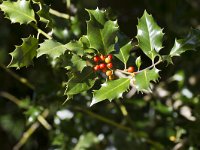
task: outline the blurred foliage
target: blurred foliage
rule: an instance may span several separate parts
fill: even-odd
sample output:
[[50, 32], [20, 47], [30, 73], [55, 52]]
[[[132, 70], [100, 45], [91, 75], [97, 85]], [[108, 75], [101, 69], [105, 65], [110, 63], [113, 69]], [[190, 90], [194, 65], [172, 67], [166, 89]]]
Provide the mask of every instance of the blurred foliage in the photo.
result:
[[[174, 58], [175, 65], [168, 65], [161, 73], [161, 83], [154, 85], [152, 94], [137, 94], [130, 98], [120, 100], [116, 102], [103, 102], [91, 108], [88, 107], [91, 99], [91, 93], [82, 93], [74, 97], [74, 101], [69, 101], [63, 105], [62, 104], [66, 97], [63, 97], [64, 90], [63, 88], [66, 77], [64, 70], [57, 67], [55, 61], [48, 61], [43, 57], [34, 61], [34, 66], [17, 70], [11, 70], [20, 76], [24, 77], [34, 85], [34, 91], [14, 78], [1, 66], [0, 70], [0, 141], [1, 149], [12, 149], [18, 143], [24, 132], [28, 130], [34, 122], [38, 122], [38, 116], [41, 115], [45, 108], [49, 108], [49, 114], [46, 119], [51, 126], [49, 131], [42, 123], [26, 142], [22, 149], [81, 149], [111, 150], [115, 149], [119, 150], [144, 149], [184, 149], [195, 150], [200, 149], [200, 132], [199, 128], [200, 124], [200, 71], [199, 67], [200, 63], [200, 55], [199, 51], [192, 51], [184, 53], [181, 58]], [[136, 29], [137, 17], [141, 16], [145, 9], [151, 13], [157, 21], [160, 26], [165, 27], [165, 48], [161, 51], [164, 55], [169, 52], [169, 47], [173, 46], [175, 37], [180, 38], [188, 34], [190, 28], [195, 28], [200, 29], [200, 2], [197, 0], [173, 0], [169, 1], [153, 0], [142, 0], [138, 1], [128, 0], [86, 0], [82, 1], [74, 0], [64, 0], [60, 1], [44, 0], [47, 5], [51, 5], [53, 9], [71, 15], [71, 20], [66, 20], [53, 15], [53, 19], [51, 25], [56, 27], [51, 34], [61, 43], [65, 43], [72, 39], [77, 39], [86, 32], [86, 24], [84, 20], [89, 18], [84, 8], [90, 9], [98, 7], [101, 9], [109, 9], [112, 19], [119, 18], [119, 28], [129, 36], [133, 37], [137, 34]], [[9, 20], [5, 19], [3, 13], [0, 11], [0, 63], [5, 65], [9, 64], [11, 58], [8, 54], [16, 48], [12, 45], [17, 45], [21, 44], [20, 37], [24, 38], [35, 32], [33, 28], [25, 25], [11, 24]], [[110, 123], [109, 119], [122, 125], [130, 127], [124, 129]], [[128, 115], [124, 114], [123, 109], [123, 105], [127, 108]], [[135, 55], [143, 55], [136, 49], [134, 49]], [[16, 97], [6, 96], [4, 91], [8, 92]], [[46, 28], [44, 23], [39, 25], [48, 32], [48, 28]], [[101, 119], [103, 117], [110, 118], [107, 120]], [[149, 64], [145, 59], [141, 61]]]

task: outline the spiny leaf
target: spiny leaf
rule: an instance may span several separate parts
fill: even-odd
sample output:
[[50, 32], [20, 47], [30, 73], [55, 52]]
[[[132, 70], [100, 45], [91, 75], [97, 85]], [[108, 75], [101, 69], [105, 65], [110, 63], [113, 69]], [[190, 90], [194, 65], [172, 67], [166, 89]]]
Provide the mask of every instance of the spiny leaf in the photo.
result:
[[135, 78], [135, 82], [136, 88], [138, 91], [145, 92], [150, 92], [151, 90], [150, 86], [150, 82], [153, 81], [155, 82], [159, 77], [159, 71], [158, 69], [154, 67], [154, 68], [150, 70], [151, 69], [147, 69], [137, 74], [136, 74]]
[[130, 80], [131, 79], [125, 78], [121, 78], [119, 79], [107, 82], [101, 85], [103, 86], [98, 90], [95, 90], [93, 94], [93, 97], [92, 102], [90, 106], [91, 106], [97, 103], [106, 99], [109, 99], [107, 100], [112, 101], [113, 99], [122, 97], [123, 92], [124, 92], [129, 88]]
[[86, 68], [86, 61], [82, 59], [82, 58], [77, 55], [74, 54], [72, 57], [71, 61], [73, 65], [73, 67], [77, 70], [81, 72], [82, 71], [85, 66]]
[[16, 49], [11, 53], [10, 54], [12, 57], [12, 59], [9, 65], [7, 66], [10, 67], [17, 67], [18, 69], [22, 67], [31, 65], [32, 63], [32, 59], [36, 56], [37, 52], [36, 54], [36, 50], [38, 47], [38, 40], [36, 38], [29, 36], [28, 38], [24, 38], [22, 39], [23, 41], [22, 45], [18, 46], [16, 46]]
[[97, 9], [98, 10], [87, 10], [90, 16], [90, 20], [87, 23], [87, 35], [92, 49], [93, 47], [94, 49], [103, 51], [102, 48], [104, 47], [103, 44], [101, 37], [101, 35], [100, 30], [103, 29], [104, 25], [106, 21], [106, 17], [104, 12]]
[[89, 41], [87, 37], [88, 36], [83, 35], [78, 41], [72, 41], [66, 44], [65, 47], [69, 50], [78, 55], [82, 57], [84, 54], [89, 53], [93, 53], [96, 51], [94, 50], [90, 48], [89, 49], [90, 45]]
[[173, 64], [172, 60], [172, 56], [168, 55], [162, 55], [162, 60], [167, 62], [167, 65], [172, 64]]
[[87, 9], [85, 10], [89, 13], [90, 19], [91, 20], [95, 20], [96, 23], [101, 25], [105, 25], [103, 24], [107, 21], [106, 16], [106, 15], [105, 11], [102, 11], [97, 8], [96, 10], [91, 10]]
[[170, 53], [170, 55], [171, 57], [176, 56], [180, 56], [180, 54], [181, 54], [188, 50], [196, 50], [194, 49], [200, 45], [200, 30], [196, 29], [191, 29], [193, 30], [189, 33], [185, 39], [181, 39], [177, 40], [176, 38], [175, 43]]
[[66, 95], [70, 96], [81, 93], [81, 92], [89, 90], [93, 86], [95, 82], [94, 77], [95, 79], [95, 75], [93, 69], [90, 67], [86, 67], [86, 69], [85, 67], [81, 73], [80, 72], [76, 74], [71, 78], [67, 84], [67, 88], [65, 92]]
[[127, 62], [129, 58], [131, 49], [133, 48], [131, 42], [126, 43], [128, 44], [123, 45], [120, 49], [119, 54], [114, 55], [126, 65]]
[[90, 45], [87, 35], [83, 35], [79, 40], [83, 45], [84, 48], [88, 49], [90, 46]]
[[75, 53], [80, 56], [83, 56], [84, 52], [83, 45], [80, 41], [72, 41], [68, 43], [64, 46], [67, 48], [67, 49]]
[[5, 14], [7, 18], [8, 18], [12, 21], [11, 22], [15, 23], [26, 24], [30, 23], [32, 21], [36, 22], [34, 12], [30, 5], [30, 1], [22, 0], [18, 0], [17, 2], [3, 1], [3, 2], [0, 6], [0, 7]]
[[89, 10], [88, 12], [90, 16], [90, 20], [87, 23], [87, 36], [90, 43], [90, 48], [93, 48], [103, 54], [108, 54], [113, 51], [114, 51], [114, 44], [116, 43], [116, 39], [118, 28], [117, 22], [115, 21], [107, 21], [106, 18], [105, 12], [97, 9], [98, 10]]
[[47, 26], [52, 24], [52, 20], [50, 14], [49, 13], [49, 9], [50, 9], [48, 5], [39, 3], [38, 6], [39, 4], [40, 9], [37, 13], [39, 17], [40, 21], [46, 23], [46, 27]]
[[155, 56], [159, 55], [158, 53], [162, 48], [162, 39], [164, 34], [161, 29], [154, 20], [152, 16], [153, 15], [150, 15], [145, 11], [143, 15], [138, 21], [137, 31], [137, 35], [136, 37], [138, 41], [139, 46], [146, 55], [152, 60], [154, 60]]
[[41, 48], [37, 49], [37, 57], [39, 57], [45, 54], [46, 55], [47, 55], [54, 59], [58, 57], [63, 54], [64, 54], [64, 53], [66, 50], [65, 45], [61, 44], [61, 43], [54, 41], [56, 40], [49, 39], [51, 40], [45, 40], [41, 45], [40, 43], [40, 47]]

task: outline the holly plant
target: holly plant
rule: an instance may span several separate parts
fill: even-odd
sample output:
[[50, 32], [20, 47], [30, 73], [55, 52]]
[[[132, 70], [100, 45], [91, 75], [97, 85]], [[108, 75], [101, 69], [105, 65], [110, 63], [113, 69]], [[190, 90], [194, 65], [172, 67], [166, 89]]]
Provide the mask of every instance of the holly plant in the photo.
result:
[[[27, 37], [22, 39], [22, 45], [16, 46], [14, 51], [9, 54], [13, 57], [8, 67], [14, 67], [18, 69], [29, 66], [33, 64], [33, 59], [39, 58], [44, 56], [55, 66], [66, 69], [65, 70], [67, 78], [63, 82], [66, 89], [63, 95], [67, 95], [67, 100], [73, 99], [75, 95], [86, 91], [94, 93], [90, 106], [102, 101], [107, 100], [111, 101], [126, 96], [132, 89], [141, 92], [151, 92], [152, 88], [152, 82], [158, 81], [160, 77], [158, 73], [162, 70], [156, 66], [159, 64], [165, 62], [168, 64], [172, 64], [172, 58], [181, 54], [188, 50], [194, 50], [200, 44], [200, 31], [193, 28], [186, 38], [182, 39], [176, 39], [173, 46], [168, 54], [162, 55], [159, 53], [163, 48], [163, 40], [164, 36], [163, 29], [157, 24], [152, 16], [145, 10], [142, 17], [138, 19], [137, 34], [135, 38], [128, 38], [125, 34], [121, 32], [117, 21], [110, 18], [107, 11], [98, 9], [94, 10], [86, 10], [89, 15], [89, 19], [87, 22], [87, 30], [84, 35], [79, 36], [79, 39], [73, 39], [69, 42], [61, 43], [52, 35], [53, 29], [55, 29], [55, 25], [49, 13], [49, 7], [41, 1], [35, 0], [19, 0], [15, 1], [3, 1], [0, 8], [4, 13], [5, 17], [9, 19], [13, 23], [25, 24], [36, 29], [37, 33], [33, 33]], [[136, 48], [142, 51], [144, 55], [138, 56], [133, 55]], [[147, 63], [144, 62], [144, 56], [151, 60], [151, 64], [149, 66], [145, 67]], [[45, 29], [48, 33], [38, 27], [40, 23], [45, 24]], [[32, 8], [34, 4], [39, 7], [39, 11]], [[130, 65], [129, 61], [134, 62]]]

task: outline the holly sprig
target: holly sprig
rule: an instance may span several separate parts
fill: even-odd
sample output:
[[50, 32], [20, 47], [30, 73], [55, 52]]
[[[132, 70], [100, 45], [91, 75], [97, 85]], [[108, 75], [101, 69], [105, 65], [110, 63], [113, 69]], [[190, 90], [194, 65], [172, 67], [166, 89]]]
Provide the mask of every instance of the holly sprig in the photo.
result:
[[[44, 56], [51, 61], [56, 62], [62, 62], [60, 66], [66, 69], [68, 79], [65, 83], [66, 90], [64, 94], [70, 99], [75, 95], [85, 91], [93, 90], [93, 96], [91, 106], [107, 99], [110, 101], [124, 96], [128, 92], [130, 88], [134, 88], [140, 92], [151, 92], [151, 81], [156, 82], [160, 78], [159, 73], [161, 70], [157, 68], [157, 65], [163, 62], [172, 63], [172, 58], [175, 56], [179, 56], [184, 52], [188, 50], [195, 50], [200, 43], [200, 31], [197, 29], [192, 29], [186, 38], [182, 39], [176, 39], [173, 47], [168, 55], [161, 55], [160, 52], [163, 48], [163, 39], [164, 35], [163, 30], [158, 25], [152, 16], [145, 11], [142, 17], [138, 19], [137, 32], [136, 38], [132, 40], [122, 35], [116, 20], [110, 20], [106, 10], [86, 10], [88, 13], [90, 18], [87, 22], [87, 34], [82, 36], [77, 40], [72, 40], [67, 43], [60, 43], [50, 35], [38, 27], [39, 22], [46, 24], [46, 28], [50, 31], [57, 28], [51, 17], [56, 11], [52, 10], [49, 6], [37, 0], [28, 1], [24, 0], [18, 0], [14, 2], [10, 1], [4, 1], [0, 4], [0, 8], [4, 13], [6, 18], [10, 19], [12, 23], [28, 24], [38, 31], [37, 35], [29, 35], [29, 37], [22, 39], [22, 44], [16, 47], [16, 48], [11, 54], [12, 58], [8, 67], [14, 67], [18, 69], [33, 64], [33, 59]], [[129, 54], [134, 47], [138, 47], [151, 61], [152, 63], [149, 67], [143, 68], [142, 56], [136, 58]], [[115, 59], [120, 61], [124, 64], [124, 68], [116, 68], [117, 65]], [[131, 66], [126, 66], [129, 59], [135, 60], [135, 64]], [[37, 11], [33, 10], [32, 4], [38, 5], [40, 9]], [[100, 89], [96, 89], [95, 83], [101, 83]], [[132, 44], [133, 40], [137, 41], [137, 45]], [[69, 16], [61, 15], [70, 20]], [[45, 40], [39, 40], [45, 38]]]

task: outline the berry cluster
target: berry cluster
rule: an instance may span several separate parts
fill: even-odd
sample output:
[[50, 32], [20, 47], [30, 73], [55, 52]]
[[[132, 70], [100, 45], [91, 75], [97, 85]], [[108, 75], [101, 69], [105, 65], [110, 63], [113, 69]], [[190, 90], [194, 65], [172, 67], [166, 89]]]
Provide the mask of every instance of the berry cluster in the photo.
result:
[[97, 64], [94, 66], [94, 70], [97, 71], [101, 71], [103, 72], [107, 75], [110, 80], [114, 79], [113, 72], [113, 70], [110, 70], [113, 68], [113, 64], [112, 61], [113, 57], [112, 54], [110, 54], [106, 56], [102, 55], [99, 56], [97, 55], [93, 57], [93, 61]]

